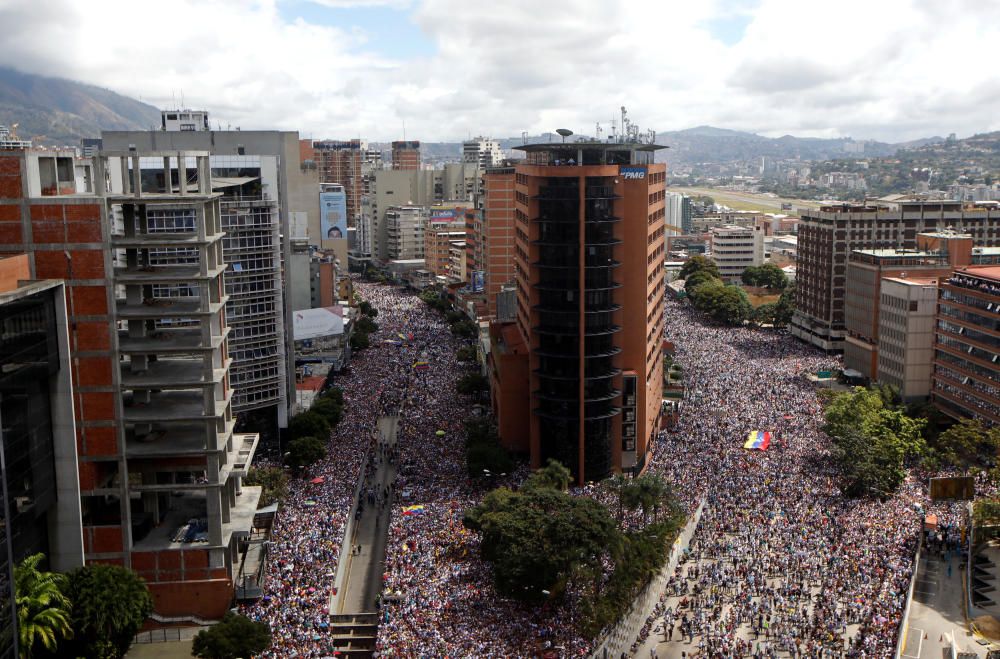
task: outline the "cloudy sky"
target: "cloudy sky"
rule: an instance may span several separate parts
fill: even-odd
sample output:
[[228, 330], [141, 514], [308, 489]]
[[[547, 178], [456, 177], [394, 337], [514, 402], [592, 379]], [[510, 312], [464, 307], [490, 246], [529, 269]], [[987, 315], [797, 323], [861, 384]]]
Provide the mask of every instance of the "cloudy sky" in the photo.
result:
[[597, 121], [606, 129], [622, 104], [641, 127], [665, 131], [705, 124], [778, 136], [786, 134], [895, 141], [956, 132], [959, 137], [1000, 128], [1000, 77], [995, 46], [1000, 43], [1000, 0], [433, 0], [0, 0], [0, 63], [22, 70], [94, 83], [162, 107], [178, 104], [207, 109], [222, 125], [299, 130], [305, 137], [388, 139], [406, 138], [430, 141], [462, 139], [480, 134], [502, 137], [544, 133], [561, 126], [592, 134]]

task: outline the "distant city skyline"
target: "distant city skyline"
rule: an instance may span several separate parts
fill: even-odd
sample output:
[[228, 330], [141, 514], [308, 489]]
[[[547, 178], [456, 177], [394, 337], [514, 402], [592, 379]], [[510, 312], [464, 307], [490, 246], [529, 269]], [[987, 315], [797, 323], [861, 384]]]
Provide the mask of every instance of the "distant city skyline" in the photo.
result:
[[0, 5], [0, 22], [9, 27], [0, 47], [0, 63], [20, 70], [99, 85], [163, 108], [182, 105], [209, 111], [214, 125], [297, 130], [306, 138], [356, 137], [385, 142], [405, 137], [427, 141], [457, 141], [480, 134], [500, 138], [550, 132], [561, 126], [592, 135], [598, 120], [606, 131], [621, 104], [642, 127], [662, 131], [709, 125], [776, 136], [850, 137], [895, 142], [955, 132], [959, 137], [1000, 129], [1000, 119], [993, 110], [1000, 98], [1000, 88], [989, 68], [993, 44], [1000, 41], [1000, 3], [849, 0], [836, 4], [797, 0], [620, 1], [467, 3], [453, 0], [183, 0], [142, 9], [124, 0], [79, 3], [68, 0], [4, 0]]

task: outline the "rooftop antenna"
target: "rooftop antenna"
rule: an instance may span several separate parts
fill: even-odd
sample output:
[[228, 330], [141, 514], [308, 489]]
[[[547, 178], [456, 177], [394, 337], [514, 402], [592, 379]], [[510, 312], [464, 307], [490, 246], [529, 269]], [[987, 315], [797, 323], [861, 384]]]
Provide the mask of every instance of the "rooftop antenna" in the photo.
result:
[[527, 131], [522, 131], [522, 144], [527, 144]]
[[556, 129], [556, 133], [562, 136], [562, 142], [565, 143], [567, 137], [573, 135], [573, 131], [565, 128]]
[[596, 122], [595, 131], [596, 139], [597, 141], [601, 141], [601, 136], [602, 130], [600, 122]]
[[406, 139], [406, 138], [405, 117], [402, 121], [403, 136], [403, 140], [405, 143]]
[[185, 102], [183, 90], [181, 90], [181, 106], [183, 106], [179, 109], [183, 109], [185, 105]]

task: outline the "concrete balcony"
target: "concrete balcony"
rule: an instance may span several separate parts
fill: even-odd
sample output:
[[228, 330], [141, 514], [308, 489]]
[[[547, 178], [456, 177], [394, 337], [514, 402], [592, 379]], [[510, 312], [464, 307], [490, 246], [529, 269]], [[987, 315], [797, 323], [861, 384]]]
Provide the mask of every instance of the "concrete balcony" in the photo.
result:
[[[208, 519], [205, 493], [185, 492], [179, 496], [171, 497], [170, 508], [159, 523], [143, 538], [133, 544], [133, 551], [153, 551], [214, 548], [229, 548], [234, 534], [249, 536], [263, 488], [255, 486], [244, 486], [240, 495], [236, 496], [235, 503], [229, 510], [230, 522]], [[206, 530], [204, 539], [191, 542], [175, 541], [179, 531], [192, 519], [206, 520], [208, 525], [221, 526], [222, 543], [214, 546], [206, 540], [212, 534]]]
[[125, 423], [152, 423], [164, 421], [214, 421], [223, 415], [226, 407], [230, 405], [234, 391], [229, 389], [224, 400], [212, 400], [214, 410], [205, 410], [204, 393], [196, 391], [166, 391], [155, 394], [149, 404], [127, 404], [123, 406], [123, 419]]
[[182, 297], [176, 298], [148, 298], [139, 304], [130, 303], [122, 299], [116, 300], [116, 312], [119, 320], [139, 319], [184, 318], [215, 315], [223, 310], [230, 297], [223, 295], [219, 302], [209, 302], [206, 306], [197, 298]]
[[229, 334], [231, 330], [228, 326], [221, 335], [212, 335], [210, 344], [204, 344], [199, 329], [172, 329], [156, 330], [143, 337], [129, 337], [127, 331], [119, 332], [119, 351], [124, 354], [151, 354], [178, 353], [189, 354], [210, 351], [220, 347]]
[[[154, 431], [142, 439], [131, 439], [126, 441], [126, 458], [130, 461], [136, 459], [205, 456], [211, 453], [220, 453], [222, 449], [208, 449], [207, 444], [209, 431], [204, 424], [182, 424], [160, 428], [154, 425]], [[227, 447], [235, 429], [235, 419], [227, 423], [224, 432], [218, 433], [217, 442], [220, 447]], [[137, 485], [130, 488], [137, 490], [172, 488], [174, 485], [164, 486], [159, 485], [151, 486]], [[239, 459], [243, 443], [240, 439], [240, 447], [227, 451], [233, 459]], [[251, 448], [251, 457], [256, 447], [255, 443]], [[219, 478], [220, 483], [226, 479]]]
[[204, 238], [200, 238], [196, 232], [162, 233], [142, 233], [131, 237], [120, 234], [111, 235], [112, 246], [116, 248], [135, 249], [166, 247], [193, 247], [211, 244], [226, 236], [225, 232], [209, 234]]
[[202, 275], [199, 265], [159, 265], [128, 267], [118, 267], [114, 269], [115, 284], [182, 284], [194, 281], [209, 281], [220, 277], [226, 268], [226, 264], [222, 264], [209, 269]]
[[206, 370], [201, 360], [161, 360], [149, 363], [145, 370], [136, 372], [132, 370], [132, 364], [123, 361], [121, 368], [121, 388], [126, 389], [188, 389], [198, 387], [204, 387], [220, 384], [224, 379], [232, 362], [231, 358], [226, 358], [223, 367]]

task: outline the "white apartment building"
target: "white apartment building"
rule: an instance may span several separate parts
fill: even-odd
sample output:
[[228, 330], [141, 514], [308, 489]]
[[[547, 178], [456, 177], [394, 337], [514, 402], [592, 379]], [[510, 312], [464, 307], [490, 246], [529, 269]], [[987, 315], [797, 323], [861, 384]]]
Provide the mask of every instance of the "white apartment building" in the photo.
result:
[[189, 132], [210, 130], [209, 125], [208, 112], [195, 110], [181, 109], [183, 110], [167, 110], [161, 111], [161, 130], [166, 131], [182, 131]]
[[387, 259], [392, 260], [404, 260], [423, 259], [425, 255], [425, 238], [424, 233], [427, 220], [427, 212], [424, 207], [416, 206], [401, 206], [388, 208], [384, 216], [387, 238], [386, 243]]
[[927, 399], [930, 393], [934, 354], [935, 320], [938, 293], [937, 280], [932, 278], [904, 278], [886, 277], [882, 279], [879, 309], [878, 364], [878, 383], [896, 386], [904, 403]]
[[717, 266], [724, 281], [738, 281], [747, 267], [763, 265], [764, 261], [764, 233], [762, 227], [758, 226], [743, 227], [732, 225], [727, 225], [711, 229], [711, 258]]
[[502, 163], [504, 156], [498, 141], [488, 139], [481, 137], [463, 142], [462, 155], [462, 163], [477, 164], [482, 169], [498, 166]]

